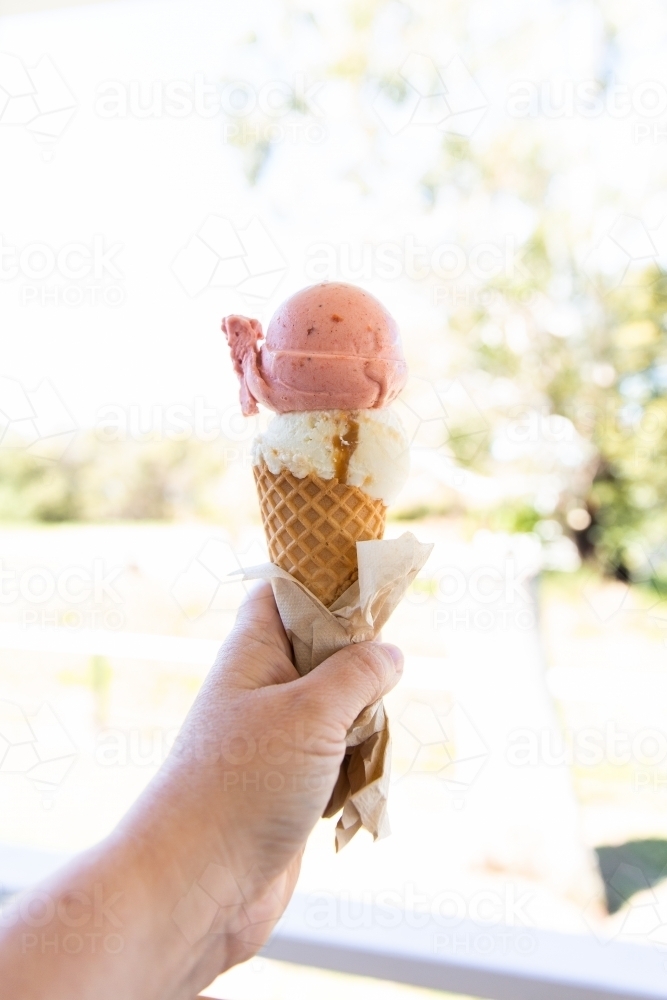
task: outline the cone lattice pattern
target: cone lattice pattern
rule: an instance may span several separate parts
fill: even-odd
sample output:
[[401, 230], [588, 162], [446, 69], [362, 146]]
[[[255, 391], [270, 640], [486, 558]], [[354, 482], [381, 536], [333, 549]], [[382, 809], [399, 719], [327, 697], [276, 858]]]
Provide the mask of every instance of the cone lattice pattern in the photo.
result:
[[386, 508], [382, 501], [371, 498], [358, 488], [313, 476], [299, 479], [284, 469], [274, 476], [263, 462], [254, 469], [263, 522], [271, 560], [303, 583], [328, 607], [357, 579], [356, 541], [383, 538]]

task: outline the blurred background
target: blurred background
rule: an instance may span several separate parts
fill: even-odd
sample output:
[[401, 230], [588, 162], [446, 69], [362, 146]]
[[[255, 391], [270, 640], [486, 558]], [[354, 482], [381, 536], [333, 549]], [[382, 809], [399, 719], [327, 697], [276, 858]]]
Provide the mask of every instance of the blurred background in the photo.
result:
[[[268, 416], [243, 419], [219, 320], [234, 311], [267, 321], [280, 302], [298, 288], [322, 280], [354, 281], [380, 298], [399, 322], [412, 378], [397, 405], [412, 442], [412, 477], [390, 514], [389, 536], [408, 530], [435, 544], [433, 555], [385, 632], [407, 651], [406, 680], [388, 699], [394, 739], [391, 838], [375, 845], [361, 835], [336, 857], [331, 822], [320, 823], [307, 850], [300, 890], [314, 899], [333, 893], [348, 909], [391, 889], [407, 909], [432, 906], [445, 889], [469, 917], [490, 897], [489, 920], [564, 931], [667, 946], [667, 514], [663, 500], [667, 487], [667, 11], [657, 0], [505, 2], [230, 2], [129, 0], [73, 5], [5, 0], [0, 5], [0, 305], [0, 841], [64, 854], [104, 837], [160, 765], [244, 593], [228, 573], [266, 560], [250, 462], [251, 440]], [[255, 960], [221, 979], [218, 995], [237, 999], [311, 995], [420, 996], [423, 991]]]

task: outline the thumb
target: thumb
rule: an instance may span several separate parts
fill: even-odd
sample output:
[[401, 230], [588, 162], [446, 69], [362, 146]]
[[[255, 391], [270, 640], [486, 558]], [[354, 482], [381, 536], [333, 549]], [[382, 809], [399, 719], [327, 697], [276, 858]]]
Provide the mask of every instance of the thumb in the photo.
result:
[[338, 724], [347, 732], [354, 720], [364, 708], [376, 701], [397, 684], [402, 673], [403, 665], [403, 654], [396, 646], [374, 642], [364, 642], [349, 645], [338, 651], [300, 680], [301, 694], [305, 694], [313, 712]]

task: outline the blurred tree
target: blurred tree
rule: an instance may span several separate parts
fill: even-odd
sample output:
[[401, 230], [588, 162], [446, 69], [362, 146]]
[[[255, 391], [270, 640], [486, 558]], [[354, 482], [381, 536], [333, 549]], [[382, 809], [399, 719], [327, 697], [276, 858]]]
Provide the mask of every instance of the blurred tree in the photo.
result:
[[0, 450], [0, 519], [11, 521], [38, 521], [53, 522], [75, 520], [81, 515], [77, 473], [78, 469], [65, 462], [56, 462], [34, 457], [26, 451], [18, 449]]
[[[667, 529], [667, 347], [667, 276], [652, 262], [633, 269], [631, 260], [624, 275], [586, 272], [576, 258], [577, 245], [569, 245], [560, 220], [546, 214], [524, 249], [522, 271], [508, 280], [489, 283], [475, 308], [457, 307], [450, 316], [450, 327], [467, 347], [458, 359], [458, 372], [478, 370], [511, 382], [521, 399], [514, 406], [489, 408], [494, 437], [472, 457], [477, 468], [492, 475], [498, 469], [493, 446], [506, 435], [519, 444], [534, 443], [542, 453], [553, 443], [589, 442], [591, 449], [578, 466], [579, 474], [561, 478], [561, 488], [551, 511], [571, 533], [584, 557], [595, 555], [605, 570], [623, 578], [656, 579], [667, 574], [667, 552], [664, 545]], [[533, 189], [538, 196], [543, 186], [534, 178]], [[526, 175], [535, 172], [529, 160], [524, 167]], [[467, 157], [475, 155], [467, 146]]]
[[[219, 443], [206, 443], [194, 440], [140, 443], [134, 441], [104, 442], [92, 434], [79, 438], [60, 461], [48, 460], [19, 449], [0, 451], [0, 520], [13, 521], [31, 520], [51, 522], [78, 520], [86, 521], [216, 519], [220, 514], [219, 487], [226, 471], [225, 450]], [[238, 449], [232, 453], [237, 458]]]
[[[515, 220], [523, 219], [529, 234], [517, 250], [513, 243], [509, 267], [492, 280], [466, 278], [460, 287], [441, 288], [440, 338], [448, 342], [455, 335], [443, 374], [477, 383], [491, 430], [479, 447], [465, 453], [453, 433], [449, 449], [454, 460], [493, 477], [503, 473], [512, 462], [525, 473], [535, 472], [549, 488], [528, 489], [494, 524], [531, 531], [542, 516], [559, 520], [585, 557], [595, 557], [606, 571], [624, 578], [667, 580], [667, 287], [667, 277], [657, 264], [658, 253], [641, 220], [618, 211], [596, 254], [591, 252], [592, 222], [597, 209], [622, 202], [620, 191], [595, 191], [588, 218], [582, 220], [575, 189], [567, 188], [583, 157], [593, 154], [593, 140], [576, 125], [559, 129], [554, 118], [577, 119], [573, 107], [544, 108], [544, 88], [529, 80], [520, 85], [530, 97], [530, 111], [466, 136], [444, 134], [438, 148], [425, 145], [419, 184], [424, 197], [424, 214], [442, 218], [444, 233], [458, 228], [458, 246], [470, 250], [468, 219], [479, 218], [482, 205], [490, 217], [498, 206], [511, 206]], [[442, 80], [427, 80], [423, 74], [430, 61], [433, 73], [456, 52], [468, 55], [470, 38], [463, 4], [448, 5], [446, 28], [441, 24], [443, 14], [420, 2], [398, 16], [395, 3], [371, 1], [350, 8], [350, 31], [355, 33], [355, 60], [335, 63], [332, 73], [346, 76], [400, 108], [419, 92], [442, 92]], [[622, 53], [619, 44], [624, 15], [616, 5], [604, 2], [594, 11], [600, 28], [591, 56], [597, 79], [587, 82], [596, 105], [600, 128], [600, 149], [614, 116], [604, 111], [613, 103]], [[407, 81], [412, 69], [396, 63], [390, 70], [377, 40], [394, 16], [394, 51], [432, 53], [420, 58], [421, 80]], [[501, 65], [506, 38], [489, 40], [484, 52], [487, 65]], [[422, 283], [422, 294], [438, 297], [438, 282], [431, 277]], [[386, 139], [376, 125], [378, 159], [386, 162]], [[533, 29], [524, 24], [513, 42], [525, 46]], [[484, 72], [472, 53], [467, 69]]]
[[[528, 9], [426, 1], [360, 0], [339, 5], [284, 0], [272, 18], [237, 45], [224, 82], [248, 78], [259, 91], [268, 78], [294, 81], [288, 105], [279, 112], [258, 105], [246, 119], [231, 107], [222, 126], [230, 154], [265, 210], [297, 217], [317, 209], [342, 280], [356, 280], [400, 303], [409, 326], [404, 339], [411, 369], [424, 379], [459, 379], [484, 415], [486, 431], [471, 433], [467, 414], [448, 409], [449, 440], [432, 446], [455, 463], [512, 488], [484, 514], [503, 530], [551, 531], [556, 520], [575, 541], [583, 557], [597, 559], [607, 572], [644, 579], [667, 575], [663, 546], [667, 517], [667, 283], [648, 233], [628, 211], [639, 187], [665, 188], [652, 160], [640, 185], [634, 179], [643, 149], [631, 136], [633, 108], [618, 111], [618, 84], [652, 79], [646, 65], [632, 67], [623, 48], [637, 21], [633, 9], [617, 3], [541, 4], [539, 18]], [[169, 442], [104, 444], [92, 440], [56, 466], [17, 453], [0, 455], [0, 517], [66, 519], [213, 517], [239, 506], [237, 491], [248, 470], [223, 460], [221, 445]], [[493, 278], [467, 268], [460, 278], [448, 279], [442, 261], [413, 274], [406, 260], [408, 240], [428, 248], [454, 246], [465, 259], [485, 245], [502, 251], [503, 264]], [[378, 266], [377, 241], [400, 251], [399, 273], [387, 278]], [[440, 494], [416, 500], [414, 513], [442, 512], [447, 487], [439, 482]], [[302, 197], [289, 202], [290, 179], [298, 162], [308, 164]], [[475, 125], [455, 112], [458, 97], [475, 109]], [[343, 258], [362, 262], [355, 275], [344, 272]], [[661, 24], [659, 5], [648, 0], [653, 24]], [[291, 135], [311, 135], [297, 150]], [[640, 123], [645, 129], [653, 113], [649, 107]]]

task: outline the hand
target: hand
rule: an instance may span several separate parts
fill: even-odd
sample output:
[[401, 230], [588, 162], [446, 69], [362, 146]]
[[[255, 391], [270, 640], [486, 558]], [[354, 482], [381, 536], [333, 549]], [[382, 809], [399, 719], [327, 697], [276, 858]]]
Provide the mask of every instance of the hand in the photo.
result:
[[[345, 751], [345, 734], [360, 711], [391, 689], [401, 675], [402, 657], [398, 648], [365, 642], [344, 648], [303, 678], [298, 678], [269, 584], [261, 584], [242, 607], [235, 626], [197, 698], [165, 765], [111, 838], [84, 857], [46, 888], [60, 899], [88, 891], [93, 883], [102, 883], [108, 893], [121, 893], [113, 911], [127, 945], [117, 955], [32, 955], [20, 962], [17, 945], [20, 926], [12, 928], [0, 948], [0, 978], [18, 985], [11, 996], [57, 999], [73, 996], [102, 1000], [122, 995], [131, 1000], [189, 1000], [224, 970], [254, 954], [264, 943], [292, 894], [307, 837], [328, 803]], [[19, 986], [42, 975], [43, 992]]]
[[[152, 830], [164, 809], [177, 809], [188, 817], [189, 871], [196, 871], [191, 859], [198, 857], [197, 874], [229, 908], [225, 960], [228, 965], [246, 959], [263, 944], [292, 894], [306, 840], [329, 800], [345, 751], [346, 733], [361, 710], [387, 692], [399, 679], [403, 657], [397, 648], [365, 642], [347, 647], [300, 679], [291, 660], [291, 649], [280, 620], [270, 585], [262, 583], [241, 608], [235, 628], [223, 648], [184, 725], [154, 793], [160, 797], [141, 804], [144, 820]], [[197, 936], [195, 915], [186, 933]], [[189, 918], [183, 905], [184, 925]]]

